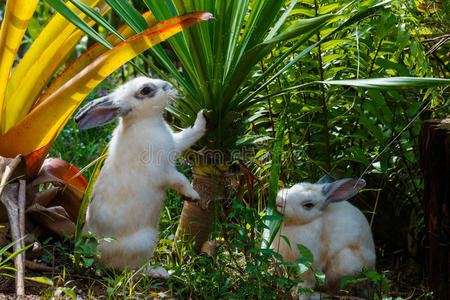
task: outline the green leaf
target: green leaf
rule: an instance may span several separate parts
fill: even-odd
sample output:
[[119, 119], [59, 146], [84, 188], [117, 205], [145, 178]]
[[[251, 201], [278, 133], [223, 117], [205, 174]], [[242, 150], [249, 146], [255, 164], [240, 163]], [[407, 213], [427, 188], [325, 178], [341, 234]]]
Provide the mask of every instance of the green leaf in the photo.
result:
[[51, 279], [44, 277], [25, 277], [25, 279], [36, 282], [43, 284], [50, 285], [48, 286], [53, 286], [53, 281]]
[[290, 14], [292, 10], [295, 6], [297, 2], [297, 0], [292, 0], [288, 7], [285, 10], [282, 15], [278, 20], [269, 33], [266, 38], [266, 40], [269, 40], [273, 38], [280, 28], [284, 23], [286, 19]]
[[403, 64], [394, 62], [384, 58], [377, 58], [375, 61], [376, 65], [378, 65], [387, 70], [391, 69], [397, 71], [399, 76], [409, 76], [410, 74], [410, 69], [409, 71]]
[[88, 267], [92, 266], [94, 262], [94, 258], [83, 258], [84, 263], [86, 267]]
[[316, 30], [327, 23], [327, 21], [333, 17], [333, 15], [325, 15], [307, 19], [302, 19], [298, 20], [292, 25], [287, 28], [282, 32], [271, 39], [265, 41], [255, 46], [244, 53], [238, 64], [232, 74], [227, 79], [230, 83], [228, 87], [228, 93], [234, 92], [237, 88], [245, 82], [244, 79], [249, 73], [252, 67], [272, 50], [276, 44], [299, 36], [311, 30], [316, 29]]
[[343, 80], [317, 81], [317, 82], [326, 84], [339, 85], [343, 85], [357, 87], [380, 89], [384, 90], [395, 89], [427, 88], [438, 86], [445, 86], [450, 85], [450, 79], [434, 78], [401, 77], [392, 77], [388, 78], [377, 78], [365, 79]]
[[36, 19], [38, 18], [31, 18], [29, 23], [27, 31], [30, 36], [30, 38], [34, 41], [38, 36], [41, 31], [40, 25], [38, 20]]
[[325, 273], [320, 270], [313, 270], [314, 275], [319, 286], [323, 286], [325, 282]]
[[94, 185], [99, 175], [102, 164], [108, 152], [108, 147], [105, 147], [102, 152], [94, 166], [94, 170], [91, 174], [88, 185], [86, 188], [79, 210], [77, 218], [75, 234], [75, 240], [78, 241], [80, 237], [82, 227], [84, 223], [86, 213], [91, 197], [93, 190]]
[[363, 150], [361, 148], [357, 147], [350, 147], [348, 150], [349, 152], [353, 154], [355, 159], [354, 161], [357, 161], [365, 165], [369, 165], [370, 163], [370, 162], [365, 155]]
[[250, 263], [248, 265], [247, 263], [246, 269], [246, 273], [252, 273], [256, 268], [256, 266]]
[[141, 15], [128, 1], [118, 0], [105, 0], [117, 14], [137, 33], [141, 32], [148, 28], [148, 26], [145, 20]]
[[295, 271], [298, 274], [296, 275], [300, 275], [308, 271], [312, 265], [312, 263], [308, 260], [304, 258], [299, 258], [295, 260], [296, 265], [295, 263], [294, 267]]
[[[1, 261], [1, 265], [4, 265], [7, 261], [11, 260], [18, 255], [26, 251], [33, 246], [33, 244], [29, 244], [29, 245], [19, 250], [14, 252], [5, 259], [6, 260]], [[9, 247], [11, 244], [8, 245], [1, 249], [5, 249], [5, 247]], [[19, 241], [20, 240], [16, 240], [14, 243], [14, 244]]]
[[280, 235], [280, 236], [286, 243], [289, 247], [291, 250], [292, 248], [290, 242], [287, 236], [283, 235]]
[[105, 39], [94, 30], [80, 17], [72, 10], [61, 0], [46, 0], [56, 11], [62, 15], [90, 37], [102, 45], [109, 49], [112, 49], [112, 45], [105, 40]]
[[299, 244], [297, 244], [297, 247], [301, 255], [301, 257], [311, 262], [312, 265], [314, 262], [314, 258], [312, 253], [308, 248], [303, 245]]
[[65, 295], [69, 297], [73, 300], [77, 300], [77, 296], [75, 292], [72, 289], [64, 287], [59, 287], [58, 290], [62, 291]]
[[[9, 270], [15, 272], [16, 272], [16, 269], [12, 268], [8, 268], [4, 266], [0, 266], [0, 270]], [[0, 276], [4, 276], [12, 278], [15, 278], [15, 276], [7, 273], [0, 273]]]
[[21, 240], [25, 238], [26, 237], [23, 237], [17, 240], [12, 242], [0, 249], [0, 259], [3, 254], [4, 253], [15, 244]]
[[114, 34], [123, 41], [125, 41], [125, 40], [116, 30], [110, 23], [106, 21], [100, 13], [94, 9], [89, 6], [78, 0], [70, 0], [71, 3], [75, 6], [81, 11], [98, 24], [104, 27], [109, 31]]
[[273, 221], [278, 220], [282, 221], [280, 220], [287, 219], [283, 216], [279, 215], [266, 215], [261, 218], [263, 220], [268, 220]]
[[379, 283], [380, 279], [381, 281], [382, 276], [378, 273], [374, 271], [367, 271], [369, 272], [365, 272], [364, 275], [376, 283]]
[[302, 34], [307, 32], [327, 23], [331, 19], [337, 15], [326, 14], [319, 16], [315, 17], [306, 19], [299, 19], [293, 24], [288, 27], [282, 32], [271, 39], [267, 40], [262, 43], [267, 45], [295, 38]]
[[[274, 143], [272, 154], [272, 163], [270, 172], [269, 191], [267, 212], [267, 216], [280, 216], [281, 214], [277, 211], [276, 206], [276, 199], [278, 192], [278, 188], [281, 166], [282, 161], [283, 139], [284, 135], [284, 131], [287, 115], [287, 104], [280, 118], [280, 123], [276, 133], [276, 139]], [[264, 236], [262, 243], [261, 248], [269, 248], [279, 229], [281, 225], [281, 219], [267, 219], [265, 223], [268, 228], [268, 236]]]
[[351, 276], [344, 276], [341, 278], [340, 287], [342, 289], [350, 283], [353, 283], [355, 279]]
[[[383, 5], [392, 1], [388, 0], [376, 4], [371, 7], [352, 16], [338, 27], [330, 32], [315, 43], [303, 50], [293, 59], [276, 73], [267, 80], [267, 77], [278, 65], [282, 63], [288, 54], [284, 54], [274, 63], [259, 77], [255, 80], [252, 83], [245, 91], [241, 93], [240, 98], [244, 98], [241, 102], [248, 102], [273, 81], [281, 76], [284, 72], [295, 64], [304, 56], [317, 46], [324, 42], [344, 28], [357, 22], [365, 18], [379, 9], [383, 7]], [[320, 29], [322, 26], [311, 31], [299, 40], [291, 49], [295, 49], [307, 41], [314, 34], [316, 30]], [[257, 86], [260, 86], [255, 91], [249, 94], [252, 88]], [[261, 84], [261, 80], [265, 80], [263, 84]]]

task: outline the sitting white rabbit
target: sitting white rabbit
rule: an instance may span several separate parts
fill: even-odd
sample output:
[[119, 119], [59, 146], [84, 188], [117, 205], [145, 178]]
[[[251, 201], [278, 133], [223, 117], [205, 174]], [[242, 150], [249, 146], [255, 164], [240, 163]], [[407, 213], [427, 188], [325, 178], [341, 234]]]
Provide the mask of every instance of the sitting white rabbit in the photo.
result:
[[[284, 260], [293, 262], [301, 256], [296, 244], [301, 244], [307, 247], [312, 253], [314, 257], [313, 269], [319, 269], [325, 273], [325, 282], [323, 290], [330, 293], [335, 293], [339, 290], [341, 278], [345, 276], [353, 276], [359, 274], [363, 268], [374, 269], [376, 257], [374, 244], [370, 227], [364, 215], [356, 207], [345, 201], [358, 193], [366, 184], [364, 180], [348, 178], [335, 181], [329, 176], [325, 176], [317, 184], [307, 183], [299, 183], [288, 189], [283, 189], [278, 192], [276, 203], [278, 211], [285, 215], [280, 229], [271, 246], [274, 250], [283, 256]], [[316, 282], [313, 273], [309, 271], [301, 275], [307, 280], [300, 285], [305, 288], [315, 288]], [[280, 235], [287, 237], [290, 243], [290, 247]], [[299, 299], [309, 299], [309, 295], [302, 295]]]
[[[138, 77], [120, 86], [110, 95], [91, 101], [76, 114], [75, 120], [81, 130], [103, 125], [108, 123], [119, 117], [120, 121], [114, 131], [109, 145], [108, 154], [94, 187], [91, 199], [87, 211], [83, 232], [91, 232], [99, 239], [103, 237], [114, 237], [117, 241], [100, 243], [97, 249], [101, 254], [100, 263], [118, 270], [124, 269], [135, 270], [144, 265], [152, 256], [154, 248], [158, 240], [158, 223], [168, 187], [193, 200], [199, 200], [199, 194], [192, 188], [188, 179], [175, 169], [175, 158], [202, 137], [206, 130], [206, 121], [202, 112], [198, 113], [194, 126], [174, 134], [163, 118], [163, 112], [169, 101], [176, 93], [170, 84], [162, 80]], [[170, 275], [164, 268], [160, 267], [149, 271], [149, 276], [166, 278]]]

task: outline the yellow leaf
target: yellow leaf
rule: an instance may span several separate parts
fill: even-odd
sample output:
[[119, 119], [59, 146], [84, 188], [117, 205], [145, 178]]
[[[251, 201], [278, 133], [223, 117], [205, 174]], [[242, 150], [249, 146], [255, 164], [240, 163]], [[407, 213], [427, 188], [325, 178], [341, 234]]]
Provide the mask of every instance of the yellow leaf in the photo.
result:
[[[49, 95], [50, 95], [59, 88], [72, 77], [77, 74], [96, 58], [108, 50], [103, 46], [98, 43], [96, 43], [87, 50], [79, 57], [69, 66], [65, 69], [63, 73], [55, 79], [42, 96], [34, 106], [35, 107], [47, 99]], [[124, 25], [118, 29], [119, 34], [126, 39], [135, 34], [135, 33], [128, 25]], [[149, 26], [155, 25], [156, 19], [150, 10], [142, 15], [146, 21]], [[110, 34], [106, 39], [111, 45], [115, 46], [123, 41], [114, 34]]]
[[195, 24], [212, 18], [211, 13], [201, 12], [196, 12], [179, 16], [158, 24], [131, 38], [103, 54], [47, 98], [47, 100], [39, 105], [33, 110], [19, 123], [4, 135], [0, 137], [0, 155], [10, 157], [16, 153], [20, 153], [26, 155], [49, 144], [86, 96], [105, 78], [120, 66], [144, 51], [163, 41], [186, 28]]
[[[9, 98], [10, 94], [15, 90], [19, 82], [30, 67], [35, 63], [38, 58], [47, 47], [58, 38], [66, 39], [68, 35], [69, 35], [76, 30], [76, 26], [62, 16], [58, 12], [55, 15], [40, 33], [37, 39], [32, 44], [23, 57], [11, 76], [8, 86], [7, 94], [6, 98]], [[99, 0], [90, 0], [84, 2], [88, 5], [93, 6], [99, 2]], [[75, 7], [68, 2], [68, 6], [78, 14], [81, 15], [81, 12]], [[103, 11], [104, 1], [102, 0], [100, 4]]]
[[[6, 132], [26, 115], [35, 101], [40, 96], [42, 89], [46, 86], [67, 56], [74, 48], [83, 35], [82, 31], [65, 19], [60, 14], [56, 14], [34, 42], [12, 74], [7, 87], [7, 91], [4, 103], [4, 110], [5, 114], [3, 119], [2, 132]], [[109, 6], [98, 2], [105, 2], [103, 1], [95, 0], [88, 3], [94, 6], [98, 5], [102, 5], [100, 13], [104, 14], [109, 10]], [[89, 18], [79, 11], [69, 5], [77, 13], [91, 25], [95, 24]]]
[[6, 4], [5, 13], [0, 32], [0, 125], [3, 114], [3, 104], [6, 91], [6, 87], [14, 59], [21, 42], [26, 29], [38, 3], [38, 0], [9, 0]]

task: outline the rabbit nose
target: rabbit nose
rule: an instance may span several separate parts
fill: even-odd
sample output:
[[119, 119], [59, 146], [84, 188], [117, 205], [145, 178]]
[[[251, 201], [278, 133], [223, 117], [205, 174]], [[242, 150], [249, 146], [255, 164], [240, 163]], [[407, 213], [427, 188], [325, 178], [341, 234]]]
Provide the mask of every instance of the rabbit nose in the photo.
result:
[[283, 207], [283, 203], [282, 202], [278, 202], [278, 200], [275, 205], [276, 205], [276, 207], [282, 208]]

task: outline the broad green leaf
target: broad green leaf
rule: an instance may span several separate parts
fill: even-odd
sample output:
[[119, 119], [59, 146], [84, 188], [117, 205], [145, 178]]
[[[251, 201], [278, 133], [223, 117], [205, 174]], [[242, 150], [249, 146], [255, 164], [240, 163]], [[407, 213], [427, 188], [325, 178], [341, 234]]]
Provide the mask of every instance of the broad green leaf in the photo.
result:
[[339, 8], [339, 3], [332, 3], [327, 5], [321, 6], [320, 5], [319, 12], [321, 14], [325, 14], [330, 12], [338, 8]]
[[39, 0], [9, 0], [6, 4], [4, 17], [1, 24], [0, 35], [0, 125], [3, 121], [3, 107], [8, 79], [10, 75], [11, 68], [13, 64], [17, 51], [21, 43], [24, 34], [27, 28], [29, 22], [32, 17]]
[[312, 264], [310, 261], [304, 258], [300, 258], [295, 260], [294, 269], [298, 276], [306, 272], [311, 268]]
[[356, 280], [351, 276], [343, 276], [341, 280], [340, 287], [342, 289], [348, 285], [350, 283], [352, 283]]
[[284, 219], [285, 219], [285, 217], [280, 215], [266, 215], [261, 218], [261, 219], [265, 221], [265, 220], [274, 221], [280, 221]]
[[334, 49], [336, 46], [346, 44], [344, 43], [349, 43], [352, 41], [349, 39], [334, 39], [327, 41], [323, 43], [321, 47], [322, 51], [325, 51], [330, 49]]
[[31, 18], [28, 27], [28, 33], [31, 39], [31, 40], [35, 41], [41, 31], [40, 25], [38, 20], [36, 19], [38, 18]]
[[325, 273], [320, 270], [316, 269], [317, 270], [313, 270], [314, 275], [319, 286], [323, 286], [325, 282]]
[[446, 86], [450, 85], [450, 79], [434, 78], [401, 77], [391, 77], [389, 78], [378, 78], [364, 79], [342, 80], [318, 81], [320, 83], [338, 85], [343, 85], [357, 87], [379, 89], [385, 90], [394, 89], [405, 89], [424, 88], [428, 88], [438, 86]]
[[364, 275], [373, 281], [378, 284], [382, 278], [382, 276], [378, 273], [375, 271], [367, 271], [369, 272], [365, 272]]
[[297, 8], [292, 10], [291, 15], [302, 15], [310, 17], [314, 17], [315, 16], [315, 12], [313, 8], [308, 8], [300, 7], [302, 8]]
[[375, 62], [378, 65], [384, 68], [385, 69], [391, 69], [397, 71], [399, 76], [408, 76], [410, 75], [410, 71], [403, 65], [399, 63], [394, 62], [384, 58], [377, 58]]
[[301, 255], [301, 257], [307, 260], [312, 264], [314, 263], [314, 258], [312, 253], [308, 248], [303, 245], [299, 244], [297, 244], [297, 247]]
[[336, 53], [332, 54], [326, 55], [322, 57], [322, 62], [324, 65], [330, 62], [335, 61], [344, 57], [344, 55], [342, 54], [337, 54]]

